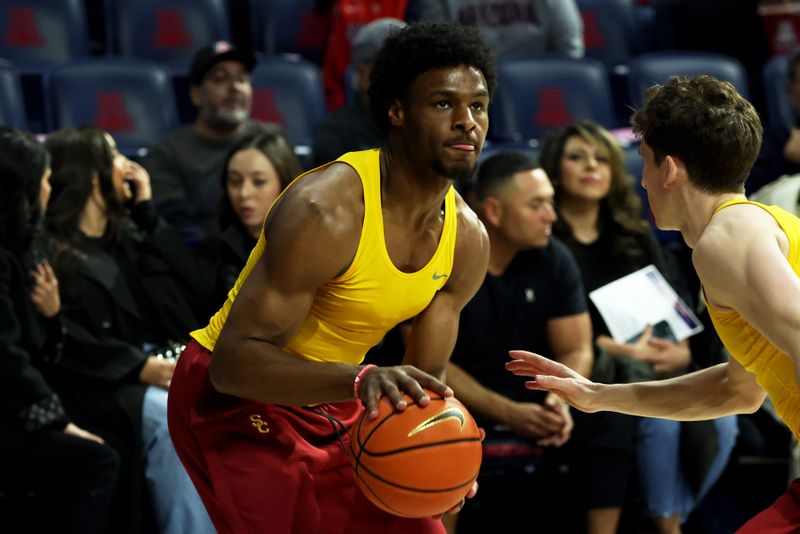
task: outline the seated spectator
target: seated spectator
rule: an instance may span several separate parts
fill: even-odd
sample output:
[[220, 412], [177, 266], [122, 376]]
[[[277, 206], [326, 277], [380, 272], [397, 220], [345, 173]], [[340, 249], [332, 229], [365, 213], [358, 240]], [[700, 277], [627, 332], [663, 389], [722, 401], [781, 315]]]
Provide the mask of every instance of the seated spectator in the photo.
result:
[[185, 341], [189, 331], [200, 324], [198, 316], [210, 295], [213, 273], [194, 259], [175, 233], [157, 216], [151, 203], [150, 179], [144, 168], [120, 155], [112, 138], [98, 129], [65, 129], [50, 135], [45, 143], [52, 160], [53, 196], [46, 222], [55, 247], [54, 266], [59, 277], [66, 333], [62, 357], [51, 366], [52, 383], [77, 421], [106, 440], [123, 457], [113, 532], [153, 530], [144, 524], [142, 479], [147, 483], [159, 532], [214, 532], [201, 501], [177, 457], [168, 434], [166, 416], [167, 394], [176, 360], [156, 356], [156, 348]]
[[502, 59], [514, 56], [549, 53], [578, 58], [584, 56], [583, 24], [575, 0], [410, 0], [407, 13], [408, 19], [428, 21], [457, 21], [465, 25], [477, 27], [497, 58]]
[[790, 57], [787, 63], [787, 81], [786, 90], [795, 115], [795, 121], [790, 124], [770, 124], [764, 133], [762, 148], [745, 184], [746, 192], [749, 196], [784, 175], [794, 175], [800, 173], [800, 52]]
[[[2, 413], [0, 420], [0, 492], [7, 494], [0, 501], [0, 515], [7, 527], [25, 525], [25, 530], [32, 532], [100, 533], [104, 531], [119, 466], [119, 456], [100, 437], [76, 425], [69, 412], [38, 369], [44, 360], [57, 360], [60, 356], [62, 336], [58, 282], [38, 243], [41, 218], [50, 194], [49, 176], [50, 172], [48, 153], [33, 138], [18, 130], [2, 128], [0, 132], [0, 182], [3, 192], [0, 196], [0, 406]], [[30, 515], [19, 509], [12, 495], [36, 494], [35, 506], [44, 513]]]
[[313, 142], [313, 152], [316, 165], [320, 165], [336, 159], [344, 153], [379, 147], [383, 138], [373, 123], [369, 109], [369, 99], [370, 75], [373, 59], [386, 37], [392, 32], [405, 26], [403, 21], [392, 18], [382, 18], [369, 23], [362, 27], [353, 39], [351, 58], [351, 75], [355, 77], [357, 94], [353, 95], [351, 100], [328, 116], [316, 129]]
[[210, 302], [209, 316], [219, 309], [240, 273], [259, 237], [267, 213], [274, 201], [283, 190], [299, 173], [299, 163], [287, 141], [278, 134], [266, 133], [246, 136], [233, 147], [227, 157], [221, 174], [222, 196], [219, 207], [219, 219], [220, 233], [209, 238], [201, 249], [200, 254], [214, 263], [217, 274], [216, 293]]
[[[485, 532], [495, 527], [508, 532], [537, 509], [541, 532], [615, 532], [627, 493], [627, 483], [633, 464], [632, 442], [635, 418], [608, 413], [589, 414], [570, 412], [558, 397], [529, 391], [508, 379], [505, 364], [512, 347], [532, 347], [588, 377], [593, 365], [591, 324], [578, 268], [567, 247], [549, 235], [555, 219], [552, 187], [545, 173], [528, 156], [513, 152], [503, 152], [489, 157], [478, 170], [477, 211], [488, 232], [491, 246], [488, 273], [475, 296], [462, 311], [457, 341], [447, 371], [448, 383], [485, 428], [484, 461], [479, 478], [480, 490], [474, 499], [468, 500], [459, 518], [458, 532]], [[570, 482], [559, 482], [559, 468], [568, 466]]]
[[223, 160], [230, 149], [242, 136], [250, 133], [279, 131], [277, 125], [253, 121], [249, 118], [252, 100], [252, 89], [249, 74], [256, 62], [253, 54], [222, 41], [202, 48], [195, 53], [189, 75], [191, 100], [198, 111], [194, 124], [182, 126], [151, 147], [142, 163], [152, 177], [153, 197], [159, 212], [179, 232], [186, 243], [194, 248], [202, 242], [209, 228], [215, 227], [215, 211], [221, 193], [217, 179], [222, 171]]
[[[601, 127], [591, 123], [577, 123], [554, 131], [543, 141], [540, 161], [553, 180], [559, 219], [553, 231], [572, 251], [580, 267], [584, 286], [587, 293], [648, 265], [654, 264], [675, 287], [681, 288], [674, 269], [669, 269], [660, 248], [647, 223], [640, 217], [641, 203], [632, 186], [632, 178], [625, 173], [623, 152], [610, 134]], [[636, 433], [637, 477], [646, 515], [652, 522], [657, 532], [671, 533], [680, 531], [680, 525], [718, 479], [726, 465], [737, 436], [736, 417], [730, 416], [711, 421], [682, 423], [661, 419], [641, 418]], [[651, 326], [647, 327], [635, 343], [614, 342], [597, 308], [591, 304], [591, 315], [598, 356], [608, 354], [615, 358], [617, 373], [607, 378], [609, 382], [663, 378], [721, 362], [693, 361], [688, 340], [677, 342], [655, 336]]]

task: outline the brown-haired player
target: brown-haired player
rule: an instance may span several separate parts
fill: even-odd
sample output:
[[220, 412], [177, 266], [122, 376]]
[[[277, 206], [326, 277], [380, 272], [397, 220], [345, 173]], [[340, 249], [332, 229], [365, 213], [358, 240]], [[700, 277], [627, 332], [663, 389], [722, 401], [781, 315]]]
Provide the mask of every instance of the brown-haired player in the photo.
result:
[[[640, 151], [644, 164], [642, 181], [659, 228], [678, 230], [693, 251], [693, 259], [714, 326], [733, 357], [729, 362], [666, 381], [614, 385], [593, 383], [564, 366], [531, 353], [514, 351], [507, 368], [518, 375], [533, 377], [526, 387], [555, 392], [576, 408], [590, 412], [609, 410], [644, 416], [686, 420], [709, 419], [729, 414], [755, 412], [768, 394], [778, 413], [797, 437], [800, 430], [800, 393], [797, 380], [800, 352], [800, 219], [784, 210], [747, 201], [744, 195], [744, 182], [760, 148], [762, 132], [760, 120], [752, 105], [739, 95], [731, 84], [706, 76], [691, 78], [672, 78], [663, 86], [653, 86], [648, 92], [643, 106], [632, 118], [633, 129], [642, 136]], [[777, 502], [744, 525], [740, 533], [796, 532], [800, 526], [800, 483], [797, 479]]]

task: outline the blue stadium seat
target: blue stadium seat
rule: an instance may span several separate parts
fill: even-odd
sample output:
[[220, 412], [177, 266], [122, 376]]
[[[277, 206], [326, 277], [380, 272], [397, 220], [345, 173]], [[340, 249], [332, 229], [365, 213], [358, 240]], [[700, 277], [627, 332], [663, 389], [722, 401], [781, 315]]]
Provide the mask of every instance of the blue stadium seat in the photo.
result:
[[789, 55], [775, 56], [768, 60], [763, 69], [763, 80], [768, 114], [767, 121], [769, 125], [776, 125], [780, 124], [791, 125], [795, 123], [794, 113], [787, 94], [787, 66]]
[[583, 22], [586, 57], [596, 59], [604, 63], [609, 70], [616, 69], [623, 70], [633, 55], [638, 53], [641, 48], [639, 31], [637, 23], [634, 0], [576, 0]]
[[91, 45], [88, 33], [86, 16], [83, 0], [0, 0], [0, 57], [13, 62], [19, 70], [39, 69], [80, 57], [90, 55]]
[[635, 107], [640, 107], [645, 93], [650, 86], [666, 82], [670, 76], [677, 75], [693, 76], [704, 74], [710, 75], [722, 80], [732, 83], [743, 97], [749, 98], [749, 89], [745, 70], [741, 63], [735, 59], [724, 55], [711, 53], [671, 52], [653, 52], [639, 55], [631, 61], [629, 78], [630, 86], [631, 104]]
[[320, 41], [324, 36], [324, 32], [319, 28], [313, 26], [323, 20], [314, 15], [314, 0], [249, 0], [250, 10], [251, 29], [254, 48], [270, 54], [283, 53], [296, 53], [320, 63], [325, 44]]
[[164, 67], [153, 62], [118, 58], [102, 58], [71, 63], [55, 69], [51, 74], [49, 82], [49, 95], [53, 129], [67, 127], [96, 126], [108, 132], [114, 136], [121, 151], [127, 155], [141, 156], [146, 148], [177, 126], [174, 95], [170, 75]]
[[284, 133], [298, 155], [304, 157], [309, 156], [314, 130], [326, 112], [325, 101], [320, 69], [314, 64], [295, 55], [284, 54], [261, 57], [251, 74], [253, 90], [252, 116], [256, 119], [278, 123], [282, 125]]
[[13, 68], [8, 62], [0, 60], [0, 126], [14, 127], [25, 129], [28, 127], [24, 112], [24, 103], [22, 89], [17, 72]]
[[539, 138], [550, 129], [580, 120], [591, 120], [611, 129], [615, 126], [607, 72], [602, 63], [591, 59], [576, 59], [547, 56], [533, 56], [503, 60], [497, 64], [498, 84], [490, 109], [490, 139], [499, 142], [516, 142]]
[[176, 72], [187, 71], [194, 53], [198, 48], [219, 40], [230, 40], [230, 34], [228, 14], [224, 0], [112, 0], [111, 5], [115, 48], [118, 55], [154, 60], [165, 64]]

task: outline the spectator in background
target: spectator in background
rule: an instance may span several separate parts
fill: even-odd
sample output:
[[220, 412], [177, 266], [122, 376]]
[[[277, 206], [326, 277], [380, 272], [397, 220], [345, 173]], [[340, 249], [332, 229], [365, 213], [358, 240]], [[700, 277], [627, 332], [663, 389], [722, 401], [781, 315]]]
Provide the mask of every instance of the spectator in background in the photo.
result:
[[[323, 64], [323, 81], [327, 105], [330, 111], [335, 110], [345, 104], [345, 76], [347, 68], [351, 63], [351, 52], [352, 40], [360, 28], [372, 21], [389, 17], [404, 20], [407, 6], [409, 0], [332, 0], [331, 19], [331, 31], [328, 41]], [[326, 2], [317, 2], [318, 7]]]
[[794, 113], [794, 121], [789, 124], [770, 124], [765, 133], [759, 157], [753, 167], [745, 184], [746, 192], [749, 196], [768, 184], [785, 175], [792, 175], [800, 173], [800, 53], [796, 53], [787, 60], [787, 80], [786, 91]]
[[[650, 264], [654, 265], [680, 290], [684, 285], [673, 263], [669, 265], [647, 222], [641, 218], [641, 201], [634, 191], [631, 177], [625, 173], [623, 152], [609, 132], [592, 123], [577, 123], [555, 130], [543, 141], [540, 161], [554, 181], [559, 219], [553, 231], [572, 251], [580, 267], [584, 286], [588, 293]], [[644, 511], [656, 532], [666, 534], [680, 532], [680, 525], [722, 474], [734, 445], [737, 434], [736, 416], [730, 416], [710, 421], [681, 422], [652, 418], [641, 418], [636, 430], [637, 479], [643, 499]], [[713, 362], [693, 362], [688, 339], [680, 342], [655, 336], [649, 325], [635, 343], [620, 343], [610, 337], [608, 327], [595, 306], [591, 305], [592, 323], [600, 366], [605, 353], [612, 356], [616, 373], [604, 381], [621, 382], [669, 377], [725, 361], [722, 353], [698, 355]]]
[[[28, 532], [100, 533], [104, 531], [119, 464], [119, 457], [100, 437], [77, 426], [38, 368], [44, 360], [58, 360], [63, 339], [57, 280], [37, 241], [42, 216], [50, 194], [49, 176], [50, 172], [48, 153], [33, 138], [18, 130], [2, 128], [0, 132], [0, 184], [4, 193], [0, 196], [0, 412], [0, 491], [7, 493], [0, 502], [0, 514], [5, 524], [25, 525]], [[12, 497], [14, 493], [25, 494], [32, 491], [36, 494], [35, 506], [46, 513], [27, 516], [18, 509]]]
[[382, 136], [373, 122], [369, 110], [369, 100], [370, 74], [374, 57], [388, 35], [406, 25], [402, 20], [391, 18], [383, 18], [371, 22], [362, 27], [355, 36], [353, 40], [351, 56], [351, 75], [355, 80], [355, 92], [346, 104], [329, 115], [316, 129], [313, 142], [313, 153], [316, 166], [336, 159], [344, 153], [379, 147], [382, 141]]
[[408, 19], [413, 20], [438, 21], [457, 21], [466, 25], [477, 27], [497, 58], [502, 59], [518, 55], [552, 53], [578, 58], [584, 56], [583, 24], [575, 0], [410, 0], [408, 8]]
[[[549, 236], [556, 216], [553, 204], [553, 189], [545, 172], [530, 158], [517, 152], [503, 152], [489, 157], [478, 170], [477, 211], [489, 234], [490, 252], [488, 271], [479, 290], [461, 313], [461, 326], [447, 373], [448, 385], [477, 418], [486, 432], [480, 493], [466, 504], [459, 521], [459, 532], [485, 532], [497, 526], [503, 533], [517, 526], [532, 509], [540, 512], [538, 527], [544, 532], [615, 533], [633, 465], [633, 418], [609, 413], [595, 414], [571, 413], [555, 396], [529, 393], [504, 376], [509, 347], [538, 347], [549, 357], [588, 377], [593, 367], [592, 332], [578, 266], [566, 246]], [[568, 465], [572, 475], [568, 484], [547, 476], [561, 465]], [[507, 454], [515, 448], [521, 452]]]
[[166, 416], [167, 394], [176, 360], [157, 356], [157, 348], [186, 340], [189, 331], [200, 323], [195, 314], [203, 312], [213, 286], [213, 272], [194, 260], [175, 233], [157, 215], [151, 203], [150, 179], [145, 169], [119, 153], [112, 137], [98, 129], [65, 129], [51, 134], [45, 143], [52, 160], [52, 202], [45, 222], [55, 245], [54, 266], [59, 277], [66, 333], [62, 357], [50, 367], [48, 377], [77, 422], [104, 438], [123, 457], [113, 532], [152, 531], [146, 522], [143, 481], [147, 484], [160, 533], [205, 533], [214, 531], [195, 489], [178, 460], [167, 431]]
[[256, 122], [250, 119], [252, 88], [249, 75], [256, 62], [253, 54], [222, 41], [200, 48], [194, 55], [189, 74], [191, 101], [198, 111], [194, 124], [182, 126], [155, 144], [142, 162], [152, 178], [153, 198], [160, 213], [180, 234], [186, 244], [194, 248], [203, 241], [209, 229], [216, 226], [215, 214], [221, 192], [218, 179], [222, 171], [224, 159], [231, 147], [244, 135], [257, 132], [276, 132], [280, 130], [275, 124]]
[[221, 306], [245, 264], [261, 232], [264, 219], [273, 202], [285, 188], [299, 173], [299, 163], [287, 141], [280, 134], [263, 133], [245, 136], [232, 148], [225, 161], [221, 175], [222, 197], [219, 206], [219, 219], [220, 233], [209, 238], [201, 249], [200, 254], [215, 264], [217, 275], [216, 291], [209, 307], [209, 316]]

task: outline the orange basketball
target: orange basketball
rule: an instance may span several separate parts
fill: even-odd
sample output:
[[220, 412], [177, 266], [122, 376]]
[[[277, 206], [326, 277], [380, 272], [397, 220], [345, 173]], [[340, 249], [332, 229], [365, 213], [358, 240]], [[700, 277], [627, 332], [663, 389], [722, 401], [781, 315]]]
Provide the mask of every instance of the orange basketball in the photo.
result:
[[396, 411], [386, 396], [380, 400], [378, 418], [370, 421], [365, 411], [357, 422], [351, 434], [350, 446], [353, 457], [355, 476], [358, 485], [371, 502], [380, 508], [395, 515], [407, 517], [428, 517], [443, 513], [459, 503], [469, 491], [478, 475], [482, 454], [479, 430], [473, 418], [462, 404], [453, 397], [443, 398], [428, 390], [431, 400], [428, 406], [421, 408], [407, 396], [408, 406], [404, 411]]

